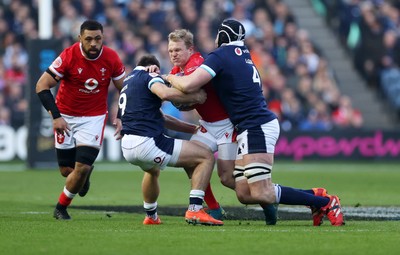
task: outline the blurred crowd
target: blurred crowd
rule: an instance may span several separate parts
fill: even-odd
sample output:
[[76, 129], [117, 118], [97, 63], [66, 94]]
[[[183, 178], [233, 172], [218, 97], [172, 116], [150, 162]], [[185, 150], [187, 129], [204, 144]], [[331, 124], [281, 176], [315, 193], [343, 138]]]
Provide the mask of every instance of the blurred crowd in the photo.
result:
[[[317, 45], [313, 44], [308, 32], [297, 26], [296, 18], [288, 7], [283, 1], [275, 0], [151, 0], [62, 0], [54, 1], [53, 37], [63, 40], [63, 47], [67, 47], [76, 41], [80, 25], [85, 19], [96, 19], [104, 25], [105, 44], [117, 50], [129, 73], [138, 58], [146, 53], [155, 54], [160, 61], [162, 73], [168, 73], [171, 68], [167, 46], [167, 35], [172, 31], [179, 28], [187, 28], [193, 32], [197, 49], [205, 56], [214, 49], [214, 40], [218, 26], [224, 18], [232, 17], [242, 22], [246, 30], [246, 42], [262, 78], [264, 94], [269, 106], [277, 115], [283, 131], [298, 130], [319, 130], [326, 131], [345, 128], [361, 128], [363, 124], [363, 117], [359, 110], [353, 108], [350, 96], [341, 93], [333, 72]], [[0, 124], [7, 124], [16, 128], [24, 124], [24, 116], [29, 106], [24, 94], [28, 86], [36, 86], [29, 83], [27, 75], [28, 56], [26, 47], [29, 40], [38, 38], [38, 0], [3, 0], [0, 5]], [[165, 112], [191, 122], [196, 121], [197, 115], [191, 112], [180, 112], [167, 102], [164, 106]], [[360, 68], [367, 76], [372, 74], [366, 59], [371, 51], [368, 47], [373, 47], [374, 39], [364, 46]], [[116, 107], [113, 103], [119, 94], [110, 87], [110, 120], [115, 116]], [[400, 22], [398, 18], [391, 21], [392, 30], [397, 36]], [[349, 5], [356, 5], [361, 10], [364, 2], [376, 1], [342, 1]], [[340, 10], [325, 8], [337, 12], [326, 14], [328, 20], [335, 15], [342, 15]], [[322, 7], [341, 1], [320, 0]], [[393, 62], [398, 51], [390, 50]], [[386, 10], [389, 22], [391, 16], [389, 10], [380, 9], [382, 14]], [[373, 20], [368, 20], [368, 25], [373, 26]], [[376, 31], [374, 26], [371, 32], [374, 36]]]
[[355, 67], [365, 80], [370, 89], [374, 89], [383, 99], [388, 101], [390, 107], [396, 111], [399, 118], [400, 116], [400, 32], [400, 1], [396, 0], [342, 0], [338, 1], [328, 0], [317, 0], [321, 3], [320, 8], [316, 4], [316, 9], [320, 10], [321, 14], [325, 15], [327, 22], [337, 33], [343, 45], [348, 48], [353, 58]]

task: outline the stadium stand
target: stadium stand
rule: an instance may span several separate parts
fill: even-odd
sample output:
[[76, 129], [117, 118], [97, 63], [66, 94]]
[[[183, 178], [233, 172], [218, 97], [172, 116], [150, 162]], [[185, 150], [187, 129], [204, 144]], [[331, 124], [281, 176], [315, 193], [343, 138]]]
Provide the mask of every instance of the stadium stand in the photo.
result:
[[[361, 77], [363, 86], [359, 89], [366, 91], [371, 91], [375, 104], [380, 104], [385, 107], [373, 107], [376, 109], [381, 108], [383, 111], [372, 116], [382, 115], [386, 115], [389, 121], [383, 122], [389, 126], [398, 125], [400, 115], [399, 100], [399, 87], [398, 76], [400, 60], [400, 50], [399, 32], [400, 24], [399, 20], [400, 12], [400, 5], [398, 1], [384, 0], [356, 1], [346, 1], [312, 0], [310, 2], [316, 11], [323, 18], [339, 40], [341, 45], [346, 51], [346, 53], [352, 61], [352, 65]], [[371, 118], [371, 121], [379, 122], [384, 120]], [[368, 102], [366, 106], [371, 107]]]
[[[332, 1], [324, 0], [304, 1], [288, 0], [284, 1], [272, 0], [175, 0], [137, 0], [133, 1], [125, 0], [59, 0], [54, 2], [53, 36], [62, 40], [65, 47], [74, 42], [81, 22], [86, 19], [95, 19], [104, 24], [105, 43], [117, 50], [129, 71], [135, 64], [137, 59], [145, 53], [155, 54], [160, 60], [163, 74], [171, 69], [167, 49], [167, 34], [177, 28], [188, 28], [196, 35], [195, 41], [199, 51], [205, 55], [213, 49], [217, 26], [223, 18], [233, 17], [241, 21], [247, 30], [246, 39], [257, 67], [263, 80], [263, 90], [270, 107], [277, 113], [283, 130], [319, 130], [373, 128], [379, 123], [381, 128], [393, 126], [393, 121], [383, 109], [360, 76], [352, 76], [351, 61], [343, 61], [346, 52], [342, 52], [344, 48], [339, 42], [334, 50], [328, 47], [336, 42], [349, 40], [349, 35], [337, 32], [339, 40], [332, 34], [328, 35], [329, 25], [338, 32], [337, 21], [340, 12], [339, 6], [330, 6]], [[28, 86], [34, 86], [27, 81], [27, 56], [26, 44], [28, 40], [38, 38], [38, 8], [36, 0], [3, 0], [0, 4], [0, 104], [0, 123], [10, 123], [14, 128], [23, 125], [24, 113], [28, 106], [23, 94]], [[190, 121], [196, 121], [197, 115], [177, 111], [170, 104], [165, 104], [165, 112]], [[393, 65], [378, 83], [387, 83], [400, 73]], [[357, 123], [336, 120], [351, 117], [342, 115], [354, 112], [359, 116]], [[344, 97], [348, 101], [351, 108], [341, 112], [339, 106]], [[113, 104], [117, 91], [110, 91], [110, 109], [117, 109]], [[382, 95], [394, 95], [394, 88], [382, 89]], [[391, 104], [400, 110], [400, 101], [398, 96]], [[321, 14], [325, 20], [322, 28], [316, 26], [321, 24]], [[111, 110], [110, 119], [114, 118], [115, 112]], [[355, 48], [346, 48], [355, 54]], [[381, 85], [388, 88], [393, 85]]]

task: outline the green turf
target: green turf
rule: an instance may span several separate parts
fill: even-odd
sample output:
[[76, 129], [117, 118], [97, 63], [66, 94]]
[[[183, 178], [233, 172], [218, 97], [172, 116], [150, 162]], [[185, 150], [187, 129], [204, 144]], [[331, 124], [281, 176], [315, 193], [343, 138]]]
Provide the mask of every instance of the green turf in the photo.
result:
[[[0, 165], [0, 247], [0, 254], [203, 254], [309, 254], [317, 253], [330, 254], [397, 254], [400, 249], [400, 221], [348, 221], [345, 227], [333, 227], [326, 223], [320, 227], [311, 227], [311, 221], [281, 221], [275, 226], [267, 226], [261, 221], [225, 221], [225, 225], [221, 227], [189, 226], [184, 221], [183, 217], [161, 216], [164, 224], [157, 226], [142, 226], [143, 214], [90, 211], [71, 208], [70, 213], [74, 220], [67, 222], [56, 221], [52, 217], [52, 211], [64, 184], [64, 180], [57, 171], [11, 171], [15, 169], [21, 169], [21, 165], [16, 164], [7, 167], [9, 171]], [[324, 186], [332, 193], [337, 193], [341, 198], [343, 206], [352, 206], [358, 204], [365, 206], [400, 206], [399, 192], [400, 169], [396, 164], [370, 163], [319, 163], [315, 162], [305, 163], [276, 162], [273, 172], [273, 181], [289, 186], [304, 188]], [[92, 176], [92, 187], [86, 198], [75, 198], [72, 205], [141, 205], [142, 201], [140, 185], [142, 172], [124, 163], [96, 164], [96, 169]], [[184, 172], [167, 169], [161, 175], [161, 195], [159, 201], [159, 206], [178, 205], [186, 205], [188, 201], [189, 183]], [[212, 180], [214, 193], [223, 205], [239, 205], [233, 192], [221, 186], [215, 174]]]

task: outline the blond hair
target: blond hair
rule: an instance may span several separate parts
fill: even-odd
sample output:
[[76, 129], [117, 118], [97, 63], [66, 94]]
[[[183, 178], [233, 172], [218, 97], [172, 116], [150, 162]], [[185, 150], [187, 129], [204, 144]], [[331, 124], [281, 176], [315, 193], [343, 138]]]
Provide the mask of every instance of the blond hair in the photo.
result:
[[194, 46], [194, 37], [192, 33], [189, 30], [185, 29], [177, 29], [169, 34], [168, 36], [168, 40], [171, 41], [175, 42], [179, 41], [183, 41], [186, 47], [189, 48], [193, 46]]

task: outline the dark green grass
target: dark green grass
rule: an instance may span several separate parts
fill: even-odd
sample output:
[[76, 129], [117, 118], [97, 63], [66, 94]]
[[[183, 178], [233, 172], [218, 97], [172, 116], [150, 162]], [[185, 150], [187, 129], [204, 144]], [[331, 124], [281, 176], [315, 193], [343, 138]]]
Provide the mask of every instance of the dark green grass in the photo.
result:
[[[164, 224], [157, 226], [142, 226], [144, 214], [80, 210], [73, 207], [69, 211], [74, 220], [67, 222], [56, 221], [52, 217], [52, 211], [64, 184], [64, 180], [57, 171], [11, 171], [22, 167], [18, 165], [9, 165], [5, 167], [0, 165], [0, 234], [0, 254], [211, 254], [311, 254], [315, 253], [332, 254], [397, 254], [400, 249], [400, 221], [348, 221], [345, 227], [333, 227], [326, 223], [320, 227], [312, 227], [311, 221], [281, 221], [275, 226], [265, 226], [264, 221], [236, 220], [225, 221], [225, 226], [219, 227], [191, 226], [184, 222], [183, 215], [179, 217], [161, 215]], [[343, 207], [359, 204], [363, 206], [400, 206], [400, 167], [394, 163], [389, 164], [377, 163], [304, 163], [277, 162], [273, 172], [273, 180], [284, 185], [305, 188], [324, 186], [331, 192], [340, 195]], [[93, 205], [125, 206], [142, 204], [141, 187], [142, 172], [124, 162], [120, 163], [97, 164], [93, 174], [91, 190], [85, 198], [76, 197], [73, 202], [74, 206]], [[160, 176], [161, 186], [159, 206], [184, 205], [188, 204], [189, 183], [183, 171], [166, 169]], [[239, 205], [233, 192], [221, 186], [215, 173], [212, 180], [214, 192], [222, 205]]]

